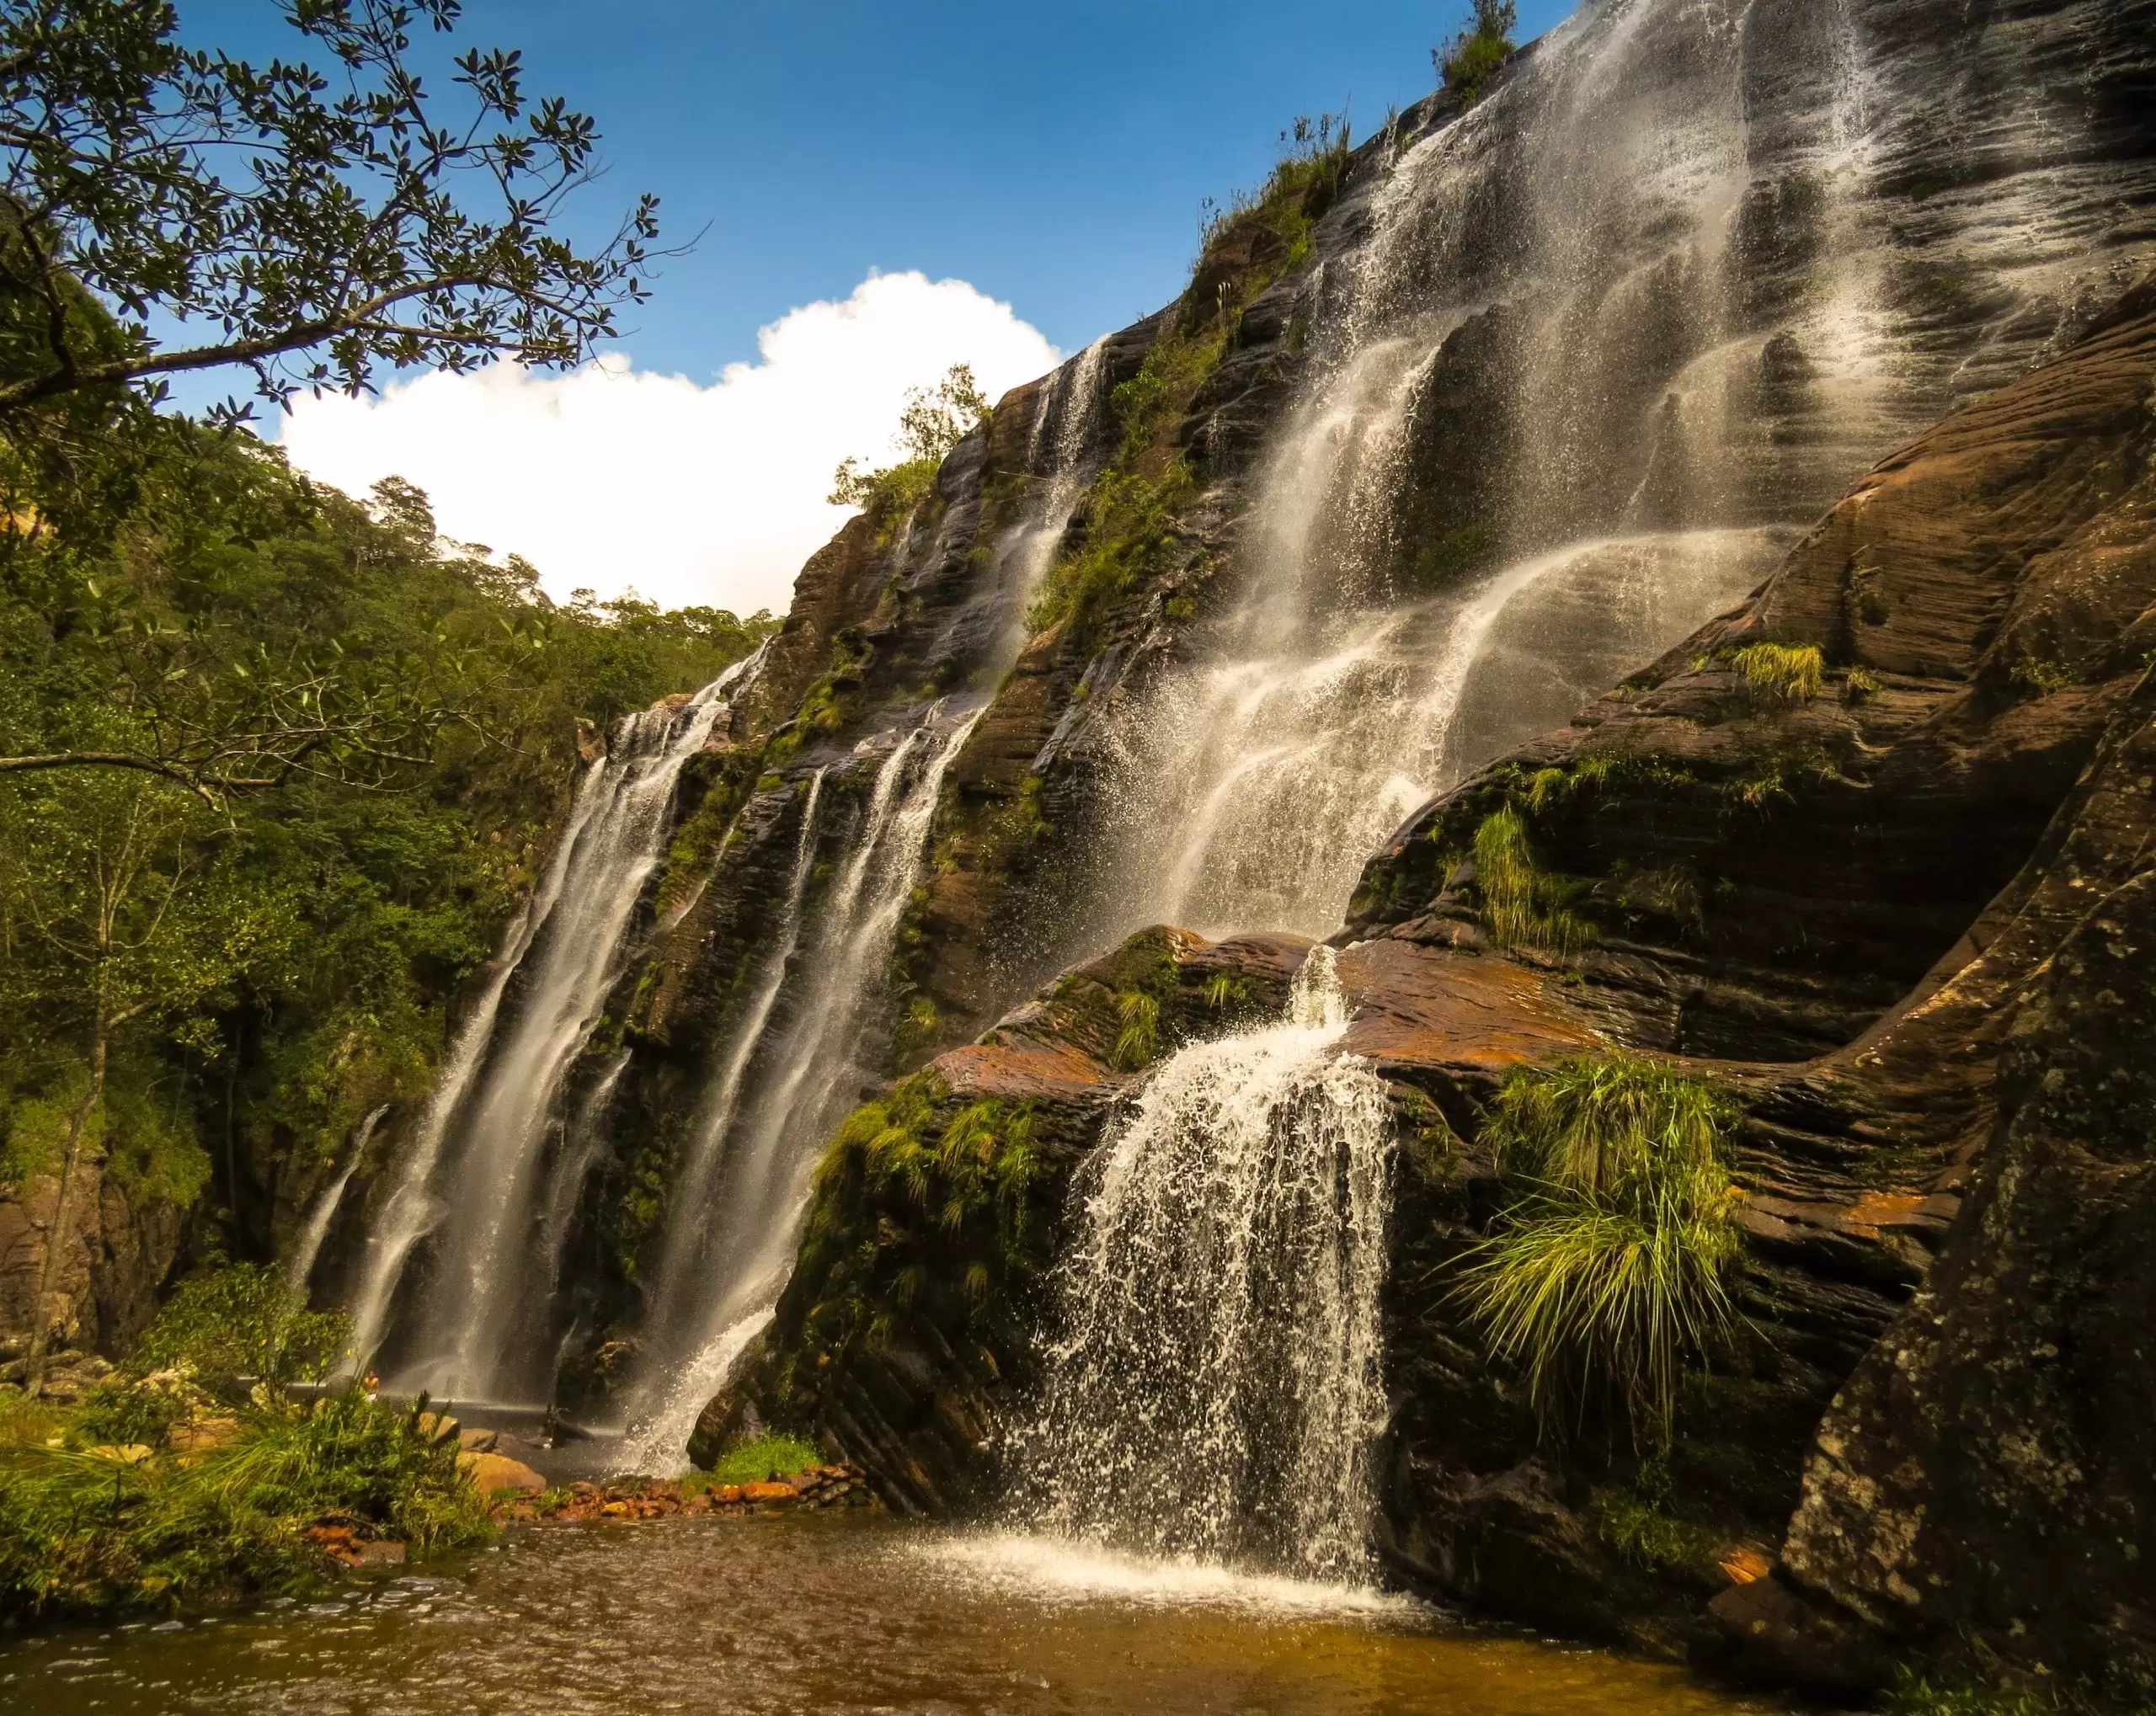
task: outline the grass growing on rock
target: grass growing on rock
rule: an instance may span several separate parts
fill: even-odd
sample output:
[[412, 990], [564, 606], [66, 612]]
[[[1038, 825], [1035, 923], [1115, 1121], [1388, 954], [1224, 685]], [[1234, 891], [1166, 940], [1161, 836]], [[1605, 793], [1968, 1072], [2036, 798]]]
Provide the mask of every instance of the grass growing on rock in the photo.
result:
[[1494, 1351], [1524, 1371], [1532, 1405], [1549, 1433], [1604, 1391], [1621, 1403], [1641, 1447], [1668, 1446], [1682, 1373], [1726, 1341], [1737, 1321], [1726, 1283], [1742, 1250], [1723, 1144], [1737, 1116], [1733, 1104], [1713, 1087], [1651, 1060], [1622, 1054], [1573, 1058], [1515, 1072], [1503, 1083], [1484, 1127], [1513, 1196], [1491, 1237], [1472, 1252], [1460, 1287]]
[[771, 1432], [744, 1441], [721, 1456], [708, 1472], [697, 1474], [683, 1481], [685, 1490], [733, 1485], [782, 1479], [824, 1463], [824, 1454], [814, 1444], [794, 1436]]
[[1594, 926], [1569, 909], [1581, 890], [1577, 882], [1544, 870], [1534, 857], [1525, 821], [1519, 810], [1508, 803], [1484, 819], [1475, 835], [1476, 884], [1481, 894], [1484, 921], [1494, 940], [1508, 949], [1543, 952], [1564, 959], [1576, 956], [1595, 940]]
[[1825, 685], [1823, 653], [1817, 645], [1786, 645], [1760, 642], [1737, 650], [1730, 663], [1753, 701], [1766, 703], [1806, 702], [1819, 695]]

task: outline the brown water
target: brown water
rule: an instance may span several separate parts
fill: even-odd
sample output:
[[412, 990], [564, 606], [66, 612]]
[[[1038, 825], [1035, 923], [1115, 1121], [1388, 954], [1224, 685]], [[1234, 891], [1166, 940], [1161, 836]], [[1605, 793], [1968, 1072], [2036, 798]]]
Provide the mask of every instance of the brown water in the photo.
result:
[[684, 1521], [531, 1529], [454, 1570], [434, 1570], [244, 1617], [136, 1625], [0, 1644], [0, 1705], [13, 1716], [179, 1712], [556, 1716], [644, 1716], [644, 1713], [905, 1713], [910, 1716], [991, 1716], [991, 1713], [1267, 1713], [1267, 1716], [1714, 1716], [1758, 1708], [1704, 1689], [1678, 1669], [1472, 1630], [1404, 1598], [1118, 1562], [1021, 1541], [958, 1537], [882, 1518], [807, 1516], [756, 1521]]

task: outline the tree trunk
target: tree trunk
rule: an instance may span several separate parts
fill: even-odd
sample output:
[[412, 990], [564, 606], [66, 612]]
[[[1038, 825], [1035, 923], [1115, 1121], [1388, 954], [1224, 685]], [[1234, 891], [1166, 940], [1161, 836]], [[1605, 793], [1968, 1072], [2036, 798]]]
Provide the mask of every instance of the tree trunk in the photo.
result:
[[106, 1072], [107, 1037], [101, 1021], [94, 1039], [90, 1081], [83, 1099], [70, 1117], [54, 1211], [34, 1304], [31, 1340], [25, 1362], [24, 1390], [34, 1399], [41, 1392], [47, 1353], [56, 1320], [47, 1311], [66, 1244], [73, 1182], [88, 1123], [100, 1100]]

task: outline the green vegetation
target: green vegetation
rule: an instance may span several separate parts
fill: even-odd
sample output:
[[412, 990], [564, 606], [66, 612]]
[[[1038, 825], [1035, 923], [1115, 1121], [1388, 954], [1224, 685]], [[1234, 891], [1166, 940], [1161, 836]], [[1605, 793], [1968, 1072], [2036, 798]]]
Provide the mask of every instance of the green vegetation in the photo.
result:
[[2079, 683], [2081, 674], [2067, 664], [2029, 656], [2019, 661], [2014, 666], [2011, 676], [2013, 682], [2033, 691], [2040, 697], [2051, 695]]
[[86, 1614], [307, 1588], [335, 1571], [325, 1543], [390, 1537], [419, 1553], [480, 1540], [492, 1529], [484, 1504], [457, 1471], [456, 1448], [419, 1404], [401, 1411], [355, 1392], [298, 1403], [284, 1388], [286, 1380], [318, 1378], [343, 1350], [344, 1319], [312, 1313], [274, 1271], [241, 1265], [191, 1276], [158, 1317], [127, 1367], [69, 1408], [35, 1402], [13, 1390], [0, 1393], [0, 1616]]
[[1617, 1053], [1517, 1070], [1502, 1084], [1484, 1126], [1513, 1196], [1491, 1237], [1472, 1252], [1461, 1287], [1495, 1353], [1521, 1367], [1545, 1432], [1606, 1389], [1623, 1405], [1640, 1446], [1656, 1450], [1668, 1444], [1682, 1372], [1727, 1340], [1737, 1324], [1726, 1282], [1742, 1250], [1722, 1143], [1738, 1112], [1721, 1092], [1657, 1062]]
[[1649, 1572], [1693, 1570], [1710, 1564], [1718, 1544], [1715, 1535], [1667, 1511], [1668, 1483], [1665, 1469], [1652, 1466], [1644, 1476], [1648, 1479], [1638, 1490], [1612, 1487], [1595, 1490], [1592, 1500], [1598, 1534], [1603, 1543], [1635, 1566]]
[[1877, 694], [1881, 688], [1881, 682], [1875, 674], [1861, 667], [1849, 669], [1844, 683], [1842, 699], [1844, 704], [1853, 706], [1864, 702]]
[[931, 491], [940, 464], [958, 441], [990, 418], [990, 403], [980, 392], [969, 365], [954, 365], [934, 389], [910, 389], [896, 440], [902, 456], [893, 466], [863, 471], [857, 458], [850, 456], [837, 466], [828, 499], [830, 505], [862, 509], [879, 525], [879, 539], [886, 543]]
[[1517, 51], [1511, 36], [1518, 24], [1516, 0], [1472, 0], [1472, 9], [1459, 31], [1431, 53], [1433, 63], [1445, 89], [1469, 106], [1480, 99], [1490, 79]]
[[1117, 450], [1088, 497], [1081, 545], [1052, 566], [1027, 615], [1033, 633], [1068, 623], [1082, 632], [1116, 597], [1162, 571], [1180, 540], [1176, 517], [1200, 492], [1198, 476], [1177, 442], [1177, 429], [1225, 357], [1235, 349], [1244, 309], [1267, 286], [1308, 259], [1312, 226], [1334, 198], [1350, 153], [1349, 129], [1342, 116], [1298, 117], [1281, 136], [1288, 149], [1257, 194], [1235, 195], [1225, 208], [1204, 205], [1201, 248], [1172, 325], [1150, 348], [1137, 375], [1115, 386], [1110, 399], [1122, 434]]
[[[362, 391], [381, 365], [467, 369], [508, 354], [526, 364], [574, 366], [615, 328], [616, 310], [643, 298], [657, 200], [643, 196], [601, 251], [583, 254], [554, 225], [564, 198], [599, 169], [594, 122], [556, 99], [528, 99], [517, 53], [472, 49], [456, 56], [451, 111], [425, 97], [438, 84], [405, 63], [414, 14], [439, 33], [455, 29], [459, 0], [283, 1], [278, 9], [328, 71], [282, 56], [265, 67], [178, 43], [174, 8], [157, 3], [15, 5], [0, 13], [0, 101], [8, 140], [0, 227], [0, 408], [20, 434], [27, 411], [77, 399], [144, 415], [173, 372], [244, 364], [262, 397], [280, 401], [297, 386]], [[158, 350], [155, 330], [178, 322], [209, 344]]]
[[1562, 959], [1574, 957], [1595, 940], [1594, 926], [1569, 909], [1582, 890], [1580, 882], [1543, 871], [1535, 860], [1524, 817], [1508, 803], [1484, 819], [1475, 835], [1476, 885], [1480, 893], [1484, 923], [1499, 945], [1509, 949], [1543, 952]]
[[1817, 644], [1790, 646], [1763, 642], [1737, 649], [1730, 663], [1754, 701], [1807, 702], [1818, 695], [1824, 687], [1823, 655]]
[[721, 1456], [710, 1470], [683, 1483], [685, 1490], [740, 1484], [782, 1479], [824, 1463], [823, 1452], [812, 1443], [794, 1436], [781, 1434], [766, 1434], [742, 1442]]
[[775, 1345], [786, 1356], [787, 1389], [811, 1388], [814, 1367], [856, 1342], [879, 1346], [894, 1338], [896, 1315], [923, 1316], [961, 1327], [986, 1303], [997, 1281], [1004, 1284], [996, 1303], [1008, 1307], [1014, 1283], [1033, 1271], [1036, 1216], [1030, 1197], [1041, 1168], [1031, 1104], [1009, 1105], [991, 1098], [958, 1105], [937, 1074], [924, 1070], [899, 1081], [847, 1118], [819, 1164], [794, 1278]]

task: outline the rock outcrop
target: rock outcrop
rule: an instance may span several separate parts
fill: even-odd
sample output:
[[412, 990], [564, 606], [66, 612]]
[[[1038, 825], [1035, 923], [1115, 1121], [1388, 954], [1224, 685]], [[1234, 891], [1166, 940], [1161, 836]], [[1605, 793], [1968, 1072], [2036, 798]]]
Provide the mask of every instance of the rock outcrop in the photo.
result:
[[[1404, 1140], [1388, 1323], [1395, 1407], [1384, 1507], [1386, 1557], [1412, 1581], [1543, 1624], [1700, 1652], [1773, 1677], [1845, 1690], [1876, 1683], [1900, 1653], [2049, 1674], [2124, 1694], [2149, 1676], [2146, 1319], [2151, 1082], [2147, 1019], [2156, 611], [2156, 282], [2132, 292], [2064, 358], [1956, 413], [1865, 477], [1752, 598], [1550, 734], [1481, 771], [1419, 812], [1369, 866], [1338, 958], [1356, 1020], [1347, 1042], [1392, 1083]], [[1033, 1373], [1027, 1315], [1054, 1246], [1067, 1177], [1140, 1067], [1235, 1009], [1275, 1009], [1305, 943], [1155, 931], [1062, 979], [973, 1045], [940, 1056], [833, 1148], [799, 1267], [748, 1384], [767, 1418], [819, 1431], [900, 1505], [942, 1511], [979, 1495], [1012, 1401]], [[1670, 1056], [1740, 1097], [1746, 1340], [1695, 1387], [1658, 1500], [1628, 1450], [1612, 1440], [1543, 1441], [1518, 1380], [1490, 1358], [1449, 1292], [1449, 1272], [1492, 1213], [1496, 1167], [1476, 1139], [1484, 1105], [1508, 1067], [1615, 1046]], [[1597, 935], [1564, 960], [1495, 945], [1471, 867], [1476, 829], [1509, 806]], [[939, 1201], [867, 1166], [900, 1134], [930, 1153], [969, 1125], [1006, 1154], [1017, 1115], [1031, 1127], [1022, 1222], [985, 1207], [943, 1237]], [[1817, 663], [1818, 684], [1778, 690], [1742, 651], [1764, 642]], [[1155, 997], [1160, 1028], [1136, 1053], [1114, 1030], [1122, 994]], [[1674, 1548], [1643, 1557], [1620, 1521], [1643, 1505], [1666, 1511]]]

